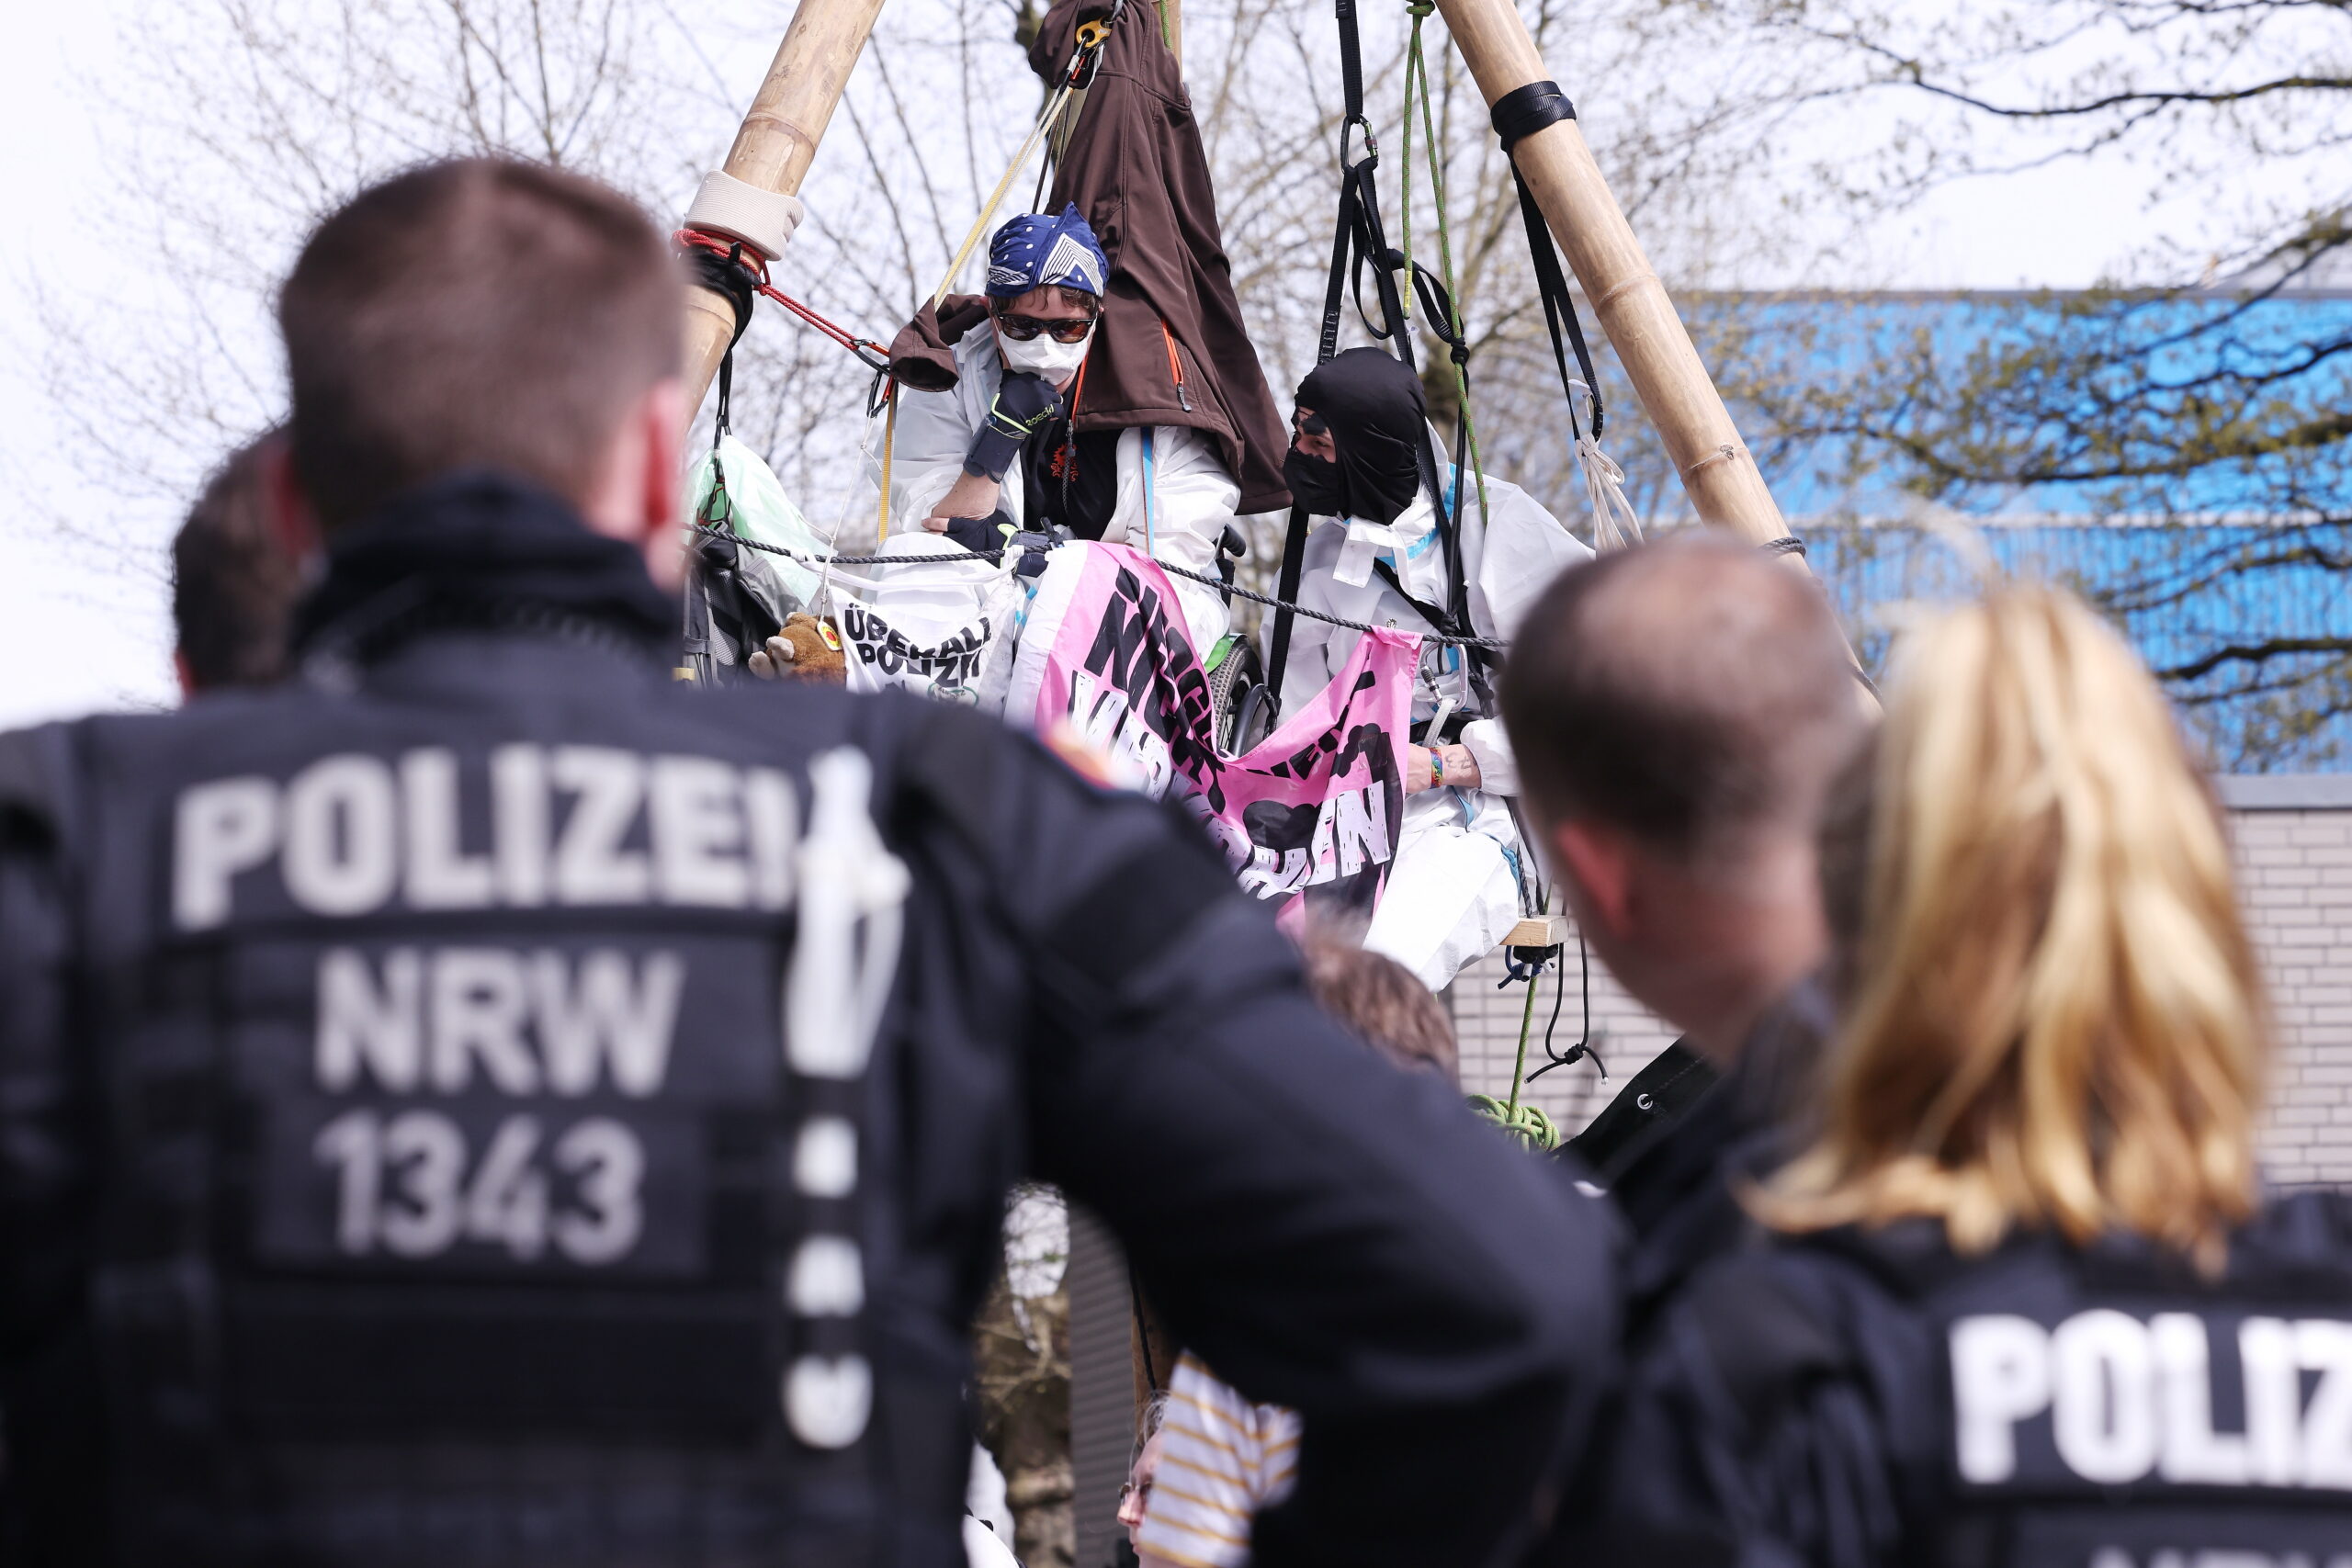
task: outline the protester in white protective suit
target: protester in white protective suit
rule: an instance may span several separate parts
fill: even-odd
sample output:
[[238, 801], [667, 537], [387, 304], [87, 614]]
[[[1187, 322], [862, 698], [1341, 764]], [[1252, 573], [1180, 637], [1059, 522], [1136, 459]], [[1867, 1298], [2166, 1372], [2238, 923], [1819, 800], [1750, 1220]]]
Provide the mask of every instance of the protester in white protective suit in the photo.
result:
[[[989, 319], [954, 342], [957, 385], [941, 393], [901, 389], [889, 469], [892, 547], [921, 547], [924, 531], [972, 549], [995, 548], [1008, 527], [1037, 533], [1057, 525], [1078, 538], [1129, 545], [1174, 566], [1214, 577], [1217, 542], [1234, 518], [1239, 488], [1209, 441], [1191, 427], [1154, 426], [1072, 434], [1073, 414], [1084, 407], [1085, 366], [1108, 266], [1090, 228], [1073, 205], [1058, 216], [1024, 215], [999, 229], [990, 250]], [[1176, 578], [1194, 649], [1204, 661], [1229, 625], [1227, 609], [1216, 588]]]
[[[1424, 390], [1411, 369], [1380, 349], [1353, 348], [1325, 363], [1300, 383], [1285, 474], [1296, 501], [1312, 515], [1297, 604], [1346, 619], [1422, 633], [1436, 632], [1451, 592], [1439, 507], [1451, 515], [1451, 485], [1478, 479], [1447, 471], [1448, 495], [1433, 495], [1419, 459], [1428, 427]], [[1404, 819], [1396, 857], [1364, 944], [1402, 963], [1434, 990], [1494, 949], [1520, 918], [1521, 877], [1533, 874], [1506, 799], [1519, 793], [1512, 750], [1488, 697], [1482, 698], [1464, 648], [1426, 644], [1411, 703], [1416, 743], [1408, 750]], [[1559, 572], [1593, 554], [1520, 487], [1487, 476], [1484, 523], [1475, 490], [1464, 498], [1460, 555], [1474, 634], [1508, 643], [1532, 603]], [[1283, 714], [1296, 712], [1348, 662], [1361, 633], [1301, 615], [1293, 618], [1280, 694]], [[1264, 622], [1270, 664], [1275, 616]]]

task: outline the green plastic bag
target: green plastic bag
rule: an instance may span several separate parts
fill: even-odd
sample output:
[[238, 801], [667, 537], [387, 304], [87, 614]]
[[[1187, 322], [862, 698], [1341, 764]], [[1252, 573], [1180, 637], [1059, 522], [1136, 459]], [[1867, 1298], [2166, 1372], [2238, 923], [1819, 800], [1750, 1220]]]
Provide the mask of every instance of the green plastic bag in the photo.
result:
[[[725, 496], [711, 522], [730, 528], [741, 538], [815, 558], [825, 554], [824, 547], [770, 468], [744, 444], [730, 434], [723, 436], [716, 452], [706, 449], [686, 474], [688, 516], [700, 519], [712, 498], [715, 468], [724, 465]], [[795, 598], [805, 604], [812, 600], [820, 581], [820, 570], [805, 560], [762, 551], [761, 560]]]

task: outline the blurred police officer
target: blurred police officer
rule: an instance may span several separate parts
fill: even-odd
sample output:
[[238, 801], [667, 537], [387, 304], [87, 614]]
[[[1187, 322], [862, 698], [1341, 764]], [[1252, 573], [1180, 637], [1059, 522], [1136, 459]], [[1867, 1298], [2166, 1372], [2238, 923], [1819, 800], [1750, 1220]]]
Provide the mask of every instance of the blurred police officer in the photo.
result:
[[2338, 1193], [2264, 1194], [2256, 1171], [2256, 1122], [2270, 1032], [2258, 964], [2239, 914], [2222, 825], [2160, 694], [2128, 649], [2079, 602], [2050, 591], [2007, 587], [1918, 632], [1898, 664], [1867, 801], [1876, 822], [1836, 831], [1872, 848], [1842, 981], [1851, 987], [1810, 1148], [1751, 1201], [1780, 1238], [1770, 1249], [1717, 1262], [1670, 1307], [1634, 1378], [1591, 1561], [2076, 1568], [2325, 1568], [2352, 1555], [2352, 1202]]
[[1809, 980], [1829, 949], [1815, 875], [1815, 823], [1826, 785], [1864, 729], [1845, 645], [1817, 584], [1758, 551], [1716, 538], [1685, 536], [1611, 555], [1563, 574], [1528, 613], [1499, 691], [1529, 813], [1587, 941], [1631, 995], [1685, 1032], [1682, 1040], [1634, 1078], [1572, 1148], [1593, 1166], [1636, 1235], [1624, 1271], [1628, 1328], [1638, 1335], [1653, 1307], [1701, 1264], [1736, 1243], [1747, 1224], [1733, 1190], [1782, 1155], [1778, 1129], [1796, 1085], [1805, 1085], [1828, 1022], [1826, 998]]
[[420, 168], [363, 194], [314, 234], [284, 289], [292, 468], [326, 543], [327, 570], [293, 628], [299, 679], [168, 716], [99, 719], [8, 738], [0, 754], [0, 1351], [10, 1562], [944, 1564], [960, 1562], [965, 1323], [991, 1268], [1008, 1180], [1054, 1179], [1108, 1216], [1179, 1332], [1250, 1394], [1305, 1413], [1301, 1488], [1258, 1529], [1261, 1562], [1490, 1562], [1530, 1529], [1537, 1472], [1577, 1440], [1589, 1387], [1577, 1356], [1611, 1331], [1600, 1222], [1427, 1081], [1375, 1073], [1306, 999], [1288, 949], [1199, 838], [1158, 807], [1087, 786], [1026, 740], [949, 708], [806, 688], [680, 693], [668, 681], [675, 551], [680, 290], [659, 234], [612, 192], [541, 167], [474, 160]]
[[185, 696], [240, 686], [266, 686], [282, 678], [286, 668], [286, 642], [292, 604], [300, 594], [299, 562], [289, 551], [271, 491], [283, 490], [285, 435], [275, 429], [237, 448], [214, 471], [172, 542], [172, 611], [175, 635], [174, 663]]

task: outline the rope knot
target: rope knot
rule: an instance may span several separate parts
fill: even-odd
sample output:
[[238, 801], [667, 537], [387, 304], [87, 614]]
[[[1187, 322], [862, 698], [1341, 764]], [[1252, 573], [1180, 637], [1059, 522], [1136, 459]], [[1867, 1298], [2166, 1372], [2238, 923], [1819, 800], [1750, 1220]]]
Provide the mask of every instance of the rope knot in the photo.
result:
[[1562, 1140], [1558, 1127], [1544, 1111], [1531, 1103], [1507, 1104], [1488, 1095], [1475, 1094], [1465, 1098], [1470, 1108], [1476, 1114], [1537, 1151], [1547, 1152], [1558, 1147]]

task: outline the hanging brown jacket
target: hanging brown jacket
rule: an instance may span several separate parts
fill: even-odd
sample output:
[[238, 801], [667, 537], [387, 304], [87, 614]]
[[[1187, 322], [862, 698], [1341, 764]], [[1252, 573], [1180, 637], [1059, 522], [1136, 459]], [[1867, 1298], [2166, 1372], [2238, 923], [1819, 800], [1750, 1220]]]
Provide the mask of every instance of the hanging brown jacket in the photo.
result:
[[[1239, 484], [1241, 513], [1284, 509], [1290, 502], [1280, 468], [1288, 439], [1260, 362], [1242, 323], [1220, 230], [1206, 155], [1178, 63], [1161, 38], [1151, 0], [1130, 0], [1109, 39], [1059, 164], [1045, 211], [1076, 202], [1111, 262], [1109, 287], [1075, 422], [1080, 432], [1146, 425], [1188, 426], [1205, 433]], [[893, 374], [917, 389], [941, 390], [956, 382], [952, 344], [983, 317], [976, 297], [950, 296], [938, 313], [926, 307], [892, 344]], [[1102, 0], [1060, 0], [1045, 17], [1031, 51], [1031, 64], [1051, 83], [1068, 67], [1080, 17], [1107, 11]]]

